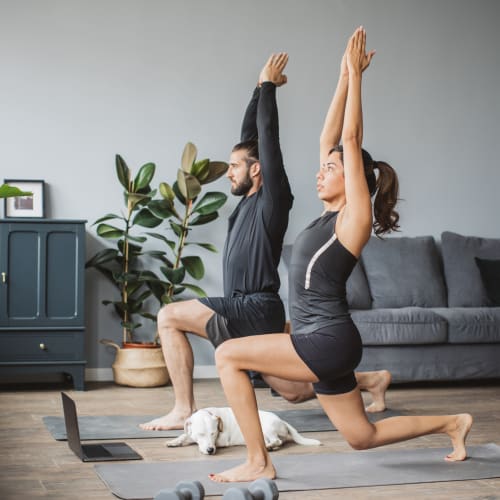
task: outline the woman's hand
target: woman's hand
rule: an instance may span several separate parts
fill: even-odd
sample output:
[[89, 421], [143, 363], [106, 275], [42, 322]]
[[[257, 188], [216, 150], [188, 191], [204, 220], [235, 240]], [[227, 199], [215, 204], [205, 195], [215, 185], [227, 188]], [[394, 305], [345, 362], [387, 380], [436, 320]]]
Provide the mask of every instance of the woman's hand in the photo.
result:
[[259, 86], [264, 82], [269, 81], [273, 83], [278, 87], [287, 83], [287, 76], [282, 73], [288, 61], [288, 53], [280, 53], [272, 54], [268, 60], [261, 71], [259, 78]]
[[351, 68], [354, 70], [362, 72], [368, 67], [375, 53], [375, 50], [366, 53], [366, 32], [362, 27], [358, 27], [354, 32], [349, 41], [342, 59], [341, 66], [341, 75], [348, 73]]

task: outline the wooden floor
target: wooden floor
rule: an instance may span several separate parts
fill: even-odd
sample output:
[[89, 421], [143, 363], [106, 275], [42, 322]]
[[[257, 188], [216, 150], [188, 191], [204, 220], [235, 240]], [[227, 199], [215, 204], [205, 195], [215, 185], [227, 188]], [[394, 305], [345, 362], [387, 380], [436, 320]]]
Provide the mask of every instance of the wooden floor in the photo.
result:
[[[49, 384], [0, 386], [0, 496], [1, 500], [48, 498], [56, 500], [69, 499], [83, 499], [108, 500], [115, 498], [94, 472], [93, 465], [81, 462], [69, 449], [66, 442], [55, 441], [43, 425], [42, 417], [48, 415], [62, 415], [60, 391], [65, 389], [76, 401], [80, 415], [137, 415], [162, 414], [173, 403], [172, 387], [148, 389], [125, 388], [109, 383], [91, 383], [85, 392], [73, 391], [69, 384], [55, 382]], [[493, 442], [500, 444], [500, 381], [470, 384], [412, 385], [394, 385], [388, 393], [388, 407], [412, 414], [431, 414], [471, 412], [476, 421], [468, 439], [469, 445]], [[372, 499], [376, 498], [405, 499], [500, 499], [500, 478], [496, 479], [326, 490], [307, 492], [282, 492], [279, 498], [284, 500], [345, 499]], [[164, 448], [165, 438], [152, 439], [137, 439], [129, 441], [144, 457], [147, 462], [169, 459], [184, 460], [202, 459], [207, 461], [207, 472], [212, 471], [213, 457], [201, 456], [196, 446], [172, 449]], [[198, 406], [227, 406], [218, 380], [196, 381], [195, 388]], [[314, 453], [353, 452], [337, 432], [307, 433], [325, 443], [320, 450], [314, 448]], [[385, 449], [427, 447], [448, 447], [450, 442], [445, 435], [418, 438], [406, 443], [387, 446]], [[257, 395], [260, 407], [267, 409], [289, 409], [293, 407], [280, 398], [273, 398], [267, 389], [257, 389]], [[219, 449], [217, 457], [243, 457], [245, 452], [243, 447]], [[311, 448], [288, 444], [275, 454], [311, 453]], [[317, 401], [310, 401], [299, 407], [317, 407]]]

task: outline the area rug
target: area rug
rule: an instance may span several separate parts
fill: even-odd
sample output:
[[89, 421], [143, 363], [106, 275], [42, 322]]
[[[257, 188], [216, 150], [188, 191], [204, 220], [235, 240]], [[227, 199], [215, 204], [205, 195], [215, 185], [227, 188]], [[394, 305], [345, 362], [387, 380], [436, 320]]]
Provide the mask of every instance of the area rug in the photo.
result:
[[[468, 447], [468, 459], [462, 462], [446, 462], [443, 457], [450, 452], [451, 448], [427, 448], [396, 450], [380, 449], [372, 451], [356, 451], [345, 453], [335, 453], [288, 455], [274, 455], [273, 459], [278, 475], [276, 483], [280, 491], [302, 491], [356, 487], [451, 481], [472, 480], [500, 477], [500, 447], [492, 443]], [[219, 472], [242, 462], [242, 459], [219, 459], [215, 457], [203, 457], [196, 461], [181, 461], [169, 462], [104, 464], [94, 465], [98, 475], [115, 496], [127, 500], [149, 499], [154, 497], [160, 490], [172, 488], [180, 481], [200, 481], [203, 485], [207, 495], [222, 495], [230, 486], [248, 486], [248, 483], [215, 483], [209, 480], [207, 475], [212, 472]]]
[[[158, 417], [149, 415], [135, 416], [117, 415], [113, 416], [79, 416], [78, 418], [81, 440], [86, 440], [152, 438], [166, 438], [179, 436], [181, 432], [177, 430], [163, 431], [145, 431], [138, 427], [140, 423], [147, 422]], [[320, 409], [297, 409], [272, 412], [289, 423], [300, 432], [311, 432], [332, 431], [336, 430], [324, 412]], [[63, 417], [55, 416], [44, 416], [42, 420], [49, 431], [56, 440], [66, 440], [66, 431]], [[401, 413], [391, 410], [377, 413], [368, 414], [370, 421], [374, 422], [384, 418], [401, 415]]]

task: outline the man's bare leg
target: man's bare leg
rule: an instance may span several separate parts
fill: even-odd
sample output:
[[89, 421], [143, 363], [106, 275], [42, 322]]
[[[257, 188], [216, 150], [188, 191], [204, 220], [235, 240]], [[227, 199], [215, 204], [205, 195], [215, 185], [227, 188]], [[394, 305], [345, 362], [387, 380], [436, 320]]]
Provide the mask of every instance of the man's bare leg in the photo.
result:
[[372, 403], [365, 408], [366, 412], [371, 413], [380, 412], [386, 410], [385, 394], [391, 382], [392, 377], [390, 372], [386, 370], [377, 370], [379, 371], [359, 372], [355, 372], [356, 379], [359, 387], [362, 390], [368, 391], [372, 398]]
[[[367, 391], [371, 394], [373, 402], [364, 409], [368, 412], [380, 412], [386, 410], [385, 401], [385, 393], [391, 381], [391, 375], [389, 371], [385, 370], [380, 371], [362, 372], [356, 372], [355, 374], [359, 389]], [[266, 375], [262, 375], [267, 384], [289, 402], [294, 404], [303, 402], [312, 399], [316, 397], [312, 384], [308, 383], [284, 380], [277, 377]]]
[[170, 377], [174, 393], [175, 402], [174, 407], [170, 412], [163, 416], [139, 425], [143, 430], [156, 430], [183, 429], [185, 420], [196, 410], [193, 389], [193, 369], [194, 361], [192, 349], [186, 334], [187, 331], [207, 339], [205, 327], [208, 321], [215, 312], [197, 300], [192, 300], [165, 305], [158, 314], [158, 329], [165, 361]]

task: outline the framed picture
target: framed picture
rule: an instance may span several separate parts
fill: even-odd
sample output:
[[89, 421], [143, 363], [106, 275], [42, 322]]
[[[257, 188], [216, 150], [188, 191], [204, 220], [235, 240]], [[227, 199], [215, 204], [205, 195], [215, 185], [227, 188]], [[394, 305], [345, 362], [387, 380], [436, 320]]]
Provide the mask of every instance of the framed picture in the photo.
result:
[[42, 180], [28, 180], [6, 179], [3, 181], [8, 185], [19, 188], [22, 192], [31, 192], [33, 196], [22, 196], [5, 198], [4, 203], [4, 213], [5, 217], [25, 218], [43, 218], [45, 215], [44, 203], [45, 187], [45, 182]]

